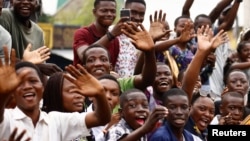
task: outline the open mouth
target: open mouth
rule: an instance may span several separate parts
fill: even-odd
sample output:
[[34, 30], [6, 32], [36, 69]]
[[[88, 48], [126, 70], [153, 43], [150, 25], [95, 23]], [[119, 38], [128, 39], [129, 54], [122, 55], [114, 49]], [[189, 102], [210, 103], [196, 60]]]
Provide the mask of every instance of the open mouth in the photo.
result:
[[169, 86], [169, 83], [165, 81], [164, 82], [160, 82], [159, 85], [160, 87], [165, 88]]
[[136, 121], [139, 125], [143, 125], [145, 123], [146, 119], [146, 115], [141, 115], [136, 117]]
[[24, 94], [23, 98], [29, 101], [34, 99], [35, 98], [35, 94], [33, 93], [26, 93], [28, 94]]

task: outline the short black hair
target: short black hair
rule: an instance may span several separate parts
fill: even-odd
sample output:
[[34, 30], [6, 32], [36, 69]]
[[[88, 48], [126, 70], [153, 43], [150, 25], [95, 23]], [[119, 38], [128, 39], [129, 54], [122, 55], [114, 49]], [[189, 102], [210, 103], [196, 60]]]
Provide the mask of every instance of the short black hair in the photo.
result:
[[99, 44], [93, 44], [91, 45], [84, 50], [82, 54], [83, 55], [82, 58], [81, 62], [82, 60], [82, 65], [86, 65], [86, 58], [87, 60], [86, 56], [86, 52], [91, 49], [94, 48], [104, 48], [102, 49], [106, 50], [108, 57], [110, 63], [111, 59], [109, 51], [107, 50], [108, 49], [103, 46]]
[[96, 8], [98, 4], [102, 1], [108, 1], [115, 2], [116, 4], [116, 0], [95, 0], [94, 3], [94, 8]]
[[241, 94], [237, 92], [233, 91], [234, 92], [227, 92], [221, 96], [221, 104], [224, 103], [225, 99], [229, 98], [227, 97], [241, 98], [244, 100], [244, 96]]
[[132, 89], [127, 90], [122, 93], [120, 97], [120, 107], [123, 108], [125, 100], [126, 100], [128, 95], [132, 93], [138, 92], [139, 93], [143, 93], [144, 95], [143, 91], [139, 90], [141, 89], [132, 88]]
[[237, 46], [237, 53], [241, 53], [239, 52], [241, 51], [244, 46], [245, 48], [245, 45], [250, 43], [250, 41], [244, 41], [240, 42]]
[[22, 68], [26, 67], [33, 68], [37, 73], [39, 77], [41, 82], [44, 84], [43, 80], [43, 76], [39, 68], [34, 64], [30, 62], [26, 61], [20, 61], [15, 65], [15, 69], [16, 71]]
[[179, 88], [173, 88], [163, 93], [163, 103], [165, 106], [169, 103], [167, 103], [169, 97], [174, 96], [184, 96], [188, 98], [188, 97], [187, 93], [183, 90]]
[[191, 19], [188, 15], [182, 15], [178, 17], [177, 17], [174, 22], [174, 27], [176, 27], [180, 19], [184, 18], [192, 20]]
[[119, 88], [119, 94], [120, 96], [122, 92], [121, 91], [120, 83], [118, 81], [115, 77], [110, 74], [105, 74], [103, 75], [97, 79], [99, 80], [106, 79], [111, 80], [117, 83], [117, 84]]
[[198, 27], [199, 18], [205, 18], [211, 21], [210, 17], [208, 15], [204, 14], [200, 14], [196, 16], [194, 20], [194, 27], [197, 28], [198, 28], [197, 25]]
[[126, 0], [125, 5], [126, 8], [127, 6], [128, 5], [134, 2], [140, 3], [144, 5], [146, 8], [146, 2], [143, 0]]
[[[229, 70], [224, 70], [224, 74], [223, 79], [224, 85], [227, 85], [227, 81], [230, 74], [234, 72], [242, 72], [246, 77], [247, 78], [248, 78], [247, 75], [243, 70], [239, 69], [227, 69]], [[249, 80], [248, 79], [248, 81], [249, 81]]]

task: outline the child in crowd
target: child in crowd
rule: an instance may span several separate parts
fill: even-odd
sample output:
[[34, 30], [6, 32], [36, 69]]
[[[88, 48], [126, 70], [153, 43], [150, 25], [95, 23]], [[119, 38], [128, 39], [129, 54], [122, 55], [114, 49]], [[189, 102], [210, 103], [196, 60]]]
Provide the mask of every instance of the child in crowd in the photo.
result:
[[164, 99], [163, 99], [165, 108], [168, 108], [169, 113], [161, 127], [158, 128], [153, 134], [150, 139], [150, 141], [178, 141], [182, 140], [189, 141], [200, 141], [202, 140], [198, 137], [194, 135], [185, 129], [184, 128], [189, 116], [189, 100], [187, 94], [182, 90], [178, 88], [175, 88], [171, 89], [165, 93], [164, 94]]
[[220, 107], [220, 113], [222, 114], [218, 114], [216, 115], [211, 123], [211, 125], [239, 125], [242, 120], [243, 120], [244, 106], [244, 96], [237, 92], [228, 92], [224, 94], [223, 94]]
[[168, 113], [166, 108], [165, 108], [161, 106], [156, 107], [154, 111], [153, 110], [151, 114], [149, 114], [149, 107], [147, 99], [145, 95], [141, 90], [135, 89], [131, 89], [126, 91], [121, 95], [120, 100], [120, 110], [121, 118], [122, 118], [119, 122], [119, 123], [110, 128], [106, 136], [106, 140], [109, 141], [114, 141], [118, 140], [123, 141], [134, 141], [138, 140], [143, 141], [147, 141], [147, 133], [149, 133], [155, 126], [158, 121], [163, 118], [167, 116]]

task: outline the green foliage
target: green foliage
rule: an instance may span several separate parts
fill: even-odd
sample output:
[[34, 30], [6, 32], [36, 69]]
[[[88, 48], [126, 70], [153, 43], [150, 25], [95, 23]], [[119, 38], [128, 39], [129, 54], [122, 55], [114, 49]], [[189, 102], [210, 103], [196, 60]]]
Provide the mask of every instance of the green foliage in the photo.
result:
[[[79, 9], [78, 9], [74, 7], [60, 10], [51, 20], [53, 24], [71, 25], [81, 26], [85, 26], [91, 24], [94, 20], [95, 22], [95, 17], [94, 17], [92, 12], [94, 0], [84, 0], [82, 7]], [[115, 21], [115, 24], [119, 19], [119, 11], [123, 5], [123, 0], [116, 0], [117, 2], [117, 17]]]

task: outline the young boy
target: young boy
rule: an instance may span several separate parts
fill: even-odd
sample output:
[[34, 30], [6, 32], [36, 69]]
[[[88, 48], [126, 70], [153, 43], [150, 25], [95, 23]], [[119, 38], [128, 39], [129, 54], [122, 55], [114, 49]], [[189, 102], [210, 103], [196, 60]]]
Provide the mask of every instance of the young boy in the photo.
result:
[[184, 127], [188, 119], [189, 115], [189, 102], [187, 94], [182, 90], [177, 88], [173, 88], [166, 92], [163, 96], [163, 100], [164, 106], [168, 108], [169, 112], [168, 116], [162, 126], [157, 129], [153, 134], [150, 139], [152, 141], [178, 141], [182, 140], [189, 141], [200, 141], [202, 140], [198, 137], [192, 134], [188, 131], [184, 129]]
[[109, 141], [119, 140], [122, 141], [126, 140], [131, 141], [141, 140], [142, 141], [146, 141], [147, 139], [146, 135], [153, 129], [158, 121], [163, 118], [167, 116], [167, 112], [168, 113], [166, 108], [161, 106], [156, 107], [154, 111], [149, 115], [149, 108], [148, 101], [145, 95], [141, 90], [135, 89], [131, 89], [126, 91], [121, 95], [120, 100], [120, 104], [121, 110], [120, 108], [121, 119], [118, 124], [117, 124], [112, 127], [111, 127], [106, 136], [106, 140]]

